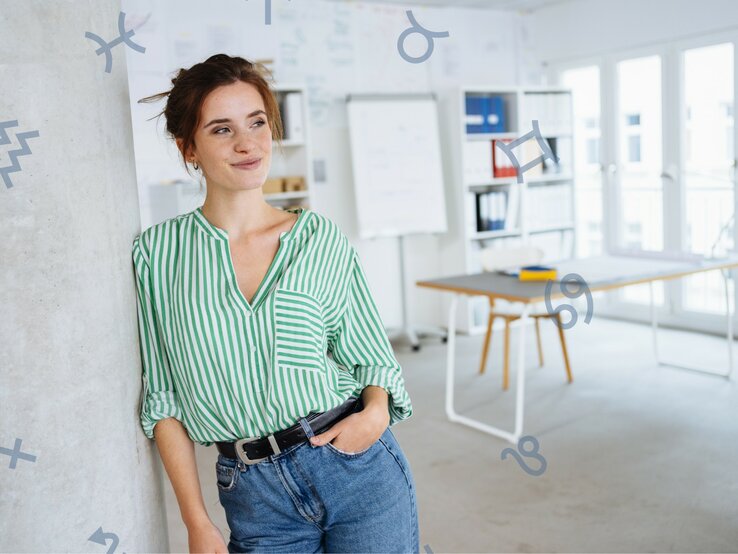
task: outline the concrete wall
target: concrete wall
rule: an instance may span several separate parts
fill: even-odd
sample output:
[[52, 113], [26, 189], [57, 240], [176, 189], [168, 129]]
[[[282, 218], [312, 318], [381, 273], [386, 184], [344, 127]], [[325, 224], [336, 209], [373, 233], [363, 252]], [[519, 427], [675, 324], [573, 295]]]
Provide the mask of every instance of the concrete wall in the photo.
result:
[[[132, 238], [140, 230], [124, 45], [113, 46], [111, 73], [105, 73], [105, 57], [94, 54], [98, 46], [84, 36], [88, 30], [111, 42], [118, 34], [119, 2], [0, 0], [0, 80], [2, 87], [0, 122], [17, 120], [18, 126], [6, 128], [11, 143], [0, 146], [0, 169], [11, 165], [9, 152], [18, 148], [23, 132], [38, 131], [25, 139], [32, 152], [16, 159], [23, 170], [7, 174], [13, 187], [0, 183], [0, 448], [12, 450], [19, 439], [21, 451], [35, 458], [12, 461], [7, 450], [0, 450], [0, 552], [107, 552], [164, 551], [168, 549], [156, 444], [144, 437], [139, 425], [140, 366], [131, 249]], [[113, 535], [91, 540], [99, 528]]]

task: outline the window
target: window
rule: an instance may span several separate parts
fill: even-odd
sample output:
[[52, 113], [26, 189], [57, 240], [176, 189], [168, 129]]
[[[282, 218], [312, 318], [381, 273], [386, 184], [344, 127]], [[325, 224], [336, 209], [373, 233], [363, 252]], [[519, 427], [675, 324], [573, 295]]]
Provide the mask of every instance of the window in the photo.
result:
[[600, 168], [600, 72], [598, 66], [587, 66], [564, 71], [561, 75], [561, 84], [572, 90], [574, 123], [575, 197], [576, 256], [580, 257], [601, 254], [603, 250], [602, 209], [603, 204], [602, 179]]
[[640, 124], [640, 114], [635, 113], [637, 114], [626, 114], [626, 124], [629, 126], [639, 126]]
[[[734, 206], [733, 176], [734, 142], [733, 102], [734, 96], [734, 55], [732, 42], [682, 50], [684, 100], [686, 148], [684, 152], [682, 184], [685, 192], [685, 215], [680, 227], [685, 229], [685, 249], [689, 252], [710, 256], [723, 254], [733, 247], [732, 232], [720, 232], [732, 217]], [[718, 272], [709, 272], [685, 278], [682, 282], [682, 305], [685, 310], [720, 314], [724, 313], [724, 297], [723, 282]]]
[[592, 164], [599, 164], [599, 138], [586, 138], [587, 152], [587, 163]]
[[641, 162], [641, 139], [640, 135], [632, 135], [628, 137], [628, 162]]

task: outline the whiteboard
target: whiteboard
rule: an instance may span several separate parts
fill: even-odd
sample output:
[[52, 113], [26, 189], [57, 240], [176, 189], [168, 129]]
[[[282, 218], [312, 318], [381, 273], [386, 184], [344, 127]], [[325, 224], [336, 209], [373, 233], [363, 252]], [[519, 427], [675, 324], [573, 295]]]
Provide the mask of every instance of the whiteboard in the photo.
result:
[[446, 232], [447, 226], [436, 100], [429, 97], [422, 98], [412, 97], [350, 96], [348, 103], [348, 113], [356, 206], [359, 234], [362, 239], [386, 236], [397, 236], [418, 233], [435, 233]]

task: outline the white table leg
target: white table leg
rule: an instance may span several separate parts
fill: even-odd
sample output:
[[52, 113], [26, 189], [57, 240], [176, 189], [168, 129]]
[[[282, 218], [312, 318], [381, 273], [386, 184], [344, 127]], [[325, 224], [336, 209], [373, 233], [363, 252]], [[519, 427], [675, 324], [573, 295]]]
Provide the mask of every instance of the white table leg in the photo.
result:
[[657, 312], [655, 307], [654, 292], [654, 280], [649, 282], [650, 307], [652, 334], [654, 353], [657, 362], [659, 361], [658, 338], [658, 331]]
[[530, 304], [524, 304], [523, 311], [519, 320], [520, 330], [518, 340], [518, 356], [517, 373], [516, 396], [515, 427], [515, 432], [514, 434], [516, 443], [521, 436], [523, 431], [524, 405], [525, 369], [525, 332], [527, 325], [530, 308]]
[[660, 358], [658, 347], [658, 331], [657, 312], [654, 299], [654, 281], [649, 281], [650, 289], [650, 304], [652, 324], [654, 353], [658, 365], [672, 367], [721, 377], [730, 378], [733, 368], [733, 318], [729, 290], [729, 282], [726, 271], [720, 270], [724, 281], [727, 319], [727, 329], [726, 334], [728, 354], [728, 372], [720, 372], [701, 367], [665, 361]]
[[530, 309], [529, 304], [524, 306], [523, 314], [520, 320], [520, 334], [519, 341], [515, 420], [515, 432], [511, 433], [502, 429], [488, 425], [477, 420], [456, 413], [454, 407], [455, 336], [456, 332], [456, 311], [459, 294], [452, 293], [448, 325], [446, 385], [445, 408], [447, 417], [450, 421], [455, 422], [504, 439], [514, 444], [518, 442], [523, 430], [524, 385], [525, 377], [525, 364], [524, 351], [525, 327]]
[[729, 275], [730, 269], [725, 269], [721, 271], [724, 283], [726, 307], [727, 327], [727, 344], [729, 365], [726, 377], [730, 379], [733, 369], [733, 322], [732, 303], [730, 298], [729, 283]]

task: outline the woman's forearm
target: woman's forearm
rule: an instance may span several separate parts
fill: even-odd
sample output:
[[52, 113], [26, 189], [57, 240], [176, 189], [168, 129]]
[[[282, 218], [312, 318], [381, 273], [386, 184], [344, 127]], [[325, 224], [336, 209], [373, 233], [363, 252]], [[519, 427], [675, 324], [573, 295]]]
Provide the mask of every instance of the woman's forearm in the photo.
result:
[[361, 395], [364, 406], [364, 411], [368, 413], [372, 413], [377, 416], [380, 421], [384, 421], [386, 419], [389, 423], [389, 409], [388, 404], [389, 400], [389, 396], [384, 388], [372, 385], [367, 385], [362, 391]]
[[194, 445], [181, 422], [174, 418], [167, 418], [158, 422], [154, 428], [155, 439], [164, 466], [175, 493], [183, 522], [190, 529], [201, 524], [211, 522], [206, 510], [201, 490], [195, 458]]

